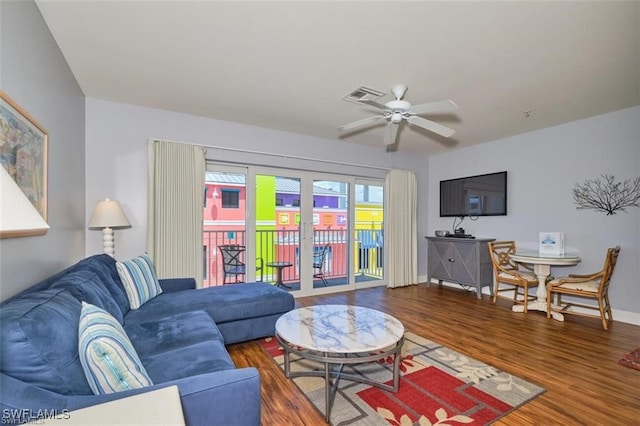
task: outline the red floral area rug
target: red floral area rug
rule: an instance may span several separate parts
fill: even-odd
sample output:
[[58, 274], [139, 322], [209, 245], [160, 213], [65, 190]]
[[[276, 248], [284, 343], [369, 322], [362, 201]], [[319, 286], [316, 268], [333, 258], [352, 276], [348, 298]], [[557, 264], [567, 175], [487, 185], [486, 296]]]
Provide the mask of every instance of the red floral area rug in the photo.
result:
[[[406, 332], [401, 361], [401, 374], [399, 391], [395, 393], [382, 390], [376, 387], [344, 380], [340, 381], [331, 414], [331, 425], [425, 425], [490, 424], [543, 393], [544, 389], [540, 387], [414, 334]], [[377, 362], [351, 365], [345, 365], [345, 373], [358, 374], [380, 382], [392, 383], [393, 359], [382, 359]], [[324, 379], [316, 377], [301, 377], [292, 379], [323, 416], [325, 408], [324, 391]], [[284, 370], [284, 352], [275, 338], [261, 339], [261, 345], [280, 367]], [[324, 370], [323, 364], [291, 355], [291, 371]]]
[[636, 349], [624, 356], [618, 363], [621, 365], [638, 370], [640, 370], [640, 348], [636, 348]]

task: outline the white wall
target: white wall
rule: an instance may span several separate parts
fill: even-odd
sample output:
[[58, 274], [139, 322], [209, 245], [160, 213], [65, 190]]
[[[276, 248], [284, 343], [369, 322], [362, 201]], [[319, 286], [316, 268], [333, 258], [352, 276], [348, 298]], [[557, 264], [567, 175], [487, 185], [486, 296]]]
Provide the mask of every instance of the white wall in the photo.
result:
[[0, 0], [0, 78], [3, 90], [42, 125], [48, 132], [48, 220], [50, 228], [45, 236], [4, 239], [0, 240], [0, 301], [5, 299], [36, 282], [84, 257], [85, 236], [84, 137], [84, 96], [48, 29], [36, 5], [31, 1], [9, 2]]
[[536, 247], [539, 231], [562, 231], [566, 233], [567, 251], [577, 251], [583, 262], [575, 267], [555, 267], [551, 273], [558, 276], [578, 271], [595, 272], [601, 269], [607, 248], [618, 245], [622, 248], [610, 290], [611, 303], [614, 310], [640, 314], [640, 286], [637, 281], [640, 274], [640, 208], [634, 207], [611, 216], [588, 210], [577, 210], [572, 198], [571, 190], [575, 184], [607, 174], [623, 179], [640, 176], [640, 106], [599, 116], [430, 157], [428, 185], [429, 200], [428, 213], [428, 231], [431, 236], [436, 229], [451, 229], [453, 218], [439, 218], [439, 180], [504, 170], [508, 170], [508, 216], [480, 217], [475, 221], [465, 220], [462, 225], [468, 233], [481, 237], [516, 240], [517, 246]]
[[[419, 186], [426, 188], [427, 178], [427, 159], [405, 154], [386, 153], [380, 141], [372, 141], [372, 147], [353, 144], [344, 141], [330, 140], [148, 108], [88, 98], [86, 102], [86, 213], [88, 218], [98, 200], [108, 197], [119, 201], [132, 224], [132, 228], [116, 231], [116, 257], [124, 259], [143, 253], [146, 245], [147, 187], [147, 142], [150, 137], [184, 142], [207, 146], [217, 146], [342, 162], [417, 171]], [[306, 161], [270, 156], [246, 154], [210, 149], [206, 157], [223, 160], [318, 171], [384, 177], [387, 171], [347, 166], [333, 165], [322, 162]], [[86, 243], [86, 255], [102, 252], [101, 232], [87, 230]], [[426, 196], [421, 195], [419, 202], [419, 235], [426, 234]], [[420, 258], [426, 258], [426, 247], [424, 252], [419, 253]], [[426, 274], [426, 263], [422, 267]]]

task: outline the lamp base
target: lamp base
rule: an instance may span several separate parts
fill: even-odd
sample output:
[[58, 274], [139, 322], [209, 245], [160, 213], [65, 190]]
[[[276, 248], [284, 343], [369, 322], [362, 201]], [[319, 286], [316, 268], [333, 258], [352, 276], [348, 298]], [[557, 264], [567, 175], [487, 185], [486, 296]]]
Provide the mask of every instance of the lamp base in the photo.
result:
[[107, 227], [102, 230], [103, 238], [103, 246], [104, 252], [111, 256], [115, 258], [115, 252], [114, 233], [112, 228]]

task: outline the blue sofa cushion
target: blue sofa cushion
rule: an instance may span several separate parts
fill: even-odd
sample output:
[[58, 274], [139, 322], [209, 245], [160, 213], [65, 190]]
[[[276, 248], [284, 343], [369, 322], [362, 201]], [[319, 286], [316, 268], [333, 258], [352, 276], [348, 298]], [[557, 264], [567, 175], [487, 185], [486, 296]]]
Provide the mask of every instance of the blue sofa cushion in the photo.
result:
[[2, 302], [2, 306], [19, 297], [29, 294], [48, 289], [65, 276], [76, 271], [87, 271], [92, 272], [98, 275], [99, 279], [111, 295], [124, 316], [130, 309], [128, 300], [124, 289], [115, 266], [116, 260], [107, 254], [101, 254], [85, 258], [73, 265], [43, 280], [22, 292]]
[[71, 267], [74, 270], [88, 270], [96, 273], [109, 291], [120, 308], [123, 316], [130, 310], [129, 302], [115, 265], [116, 260], [107, 254], [101, 254], [89, 257], [79, 261], [76, 265]]
[[218, 371], [236, 369], [225, 348], [223, 343], [219, 341], [204, 341], [191, 345], [177, 348], [141, 358], [151, 379], [156, 383], [162, 383], [186, 377], [196, 376], [202, 374]]
[[0, 313], [0, 370], [5, 374], [39, 387], [66, 395], [91, 395], [92, 393], [82, 369], [78, 354], [78, 329], [81, 306], [80, 302], [64, 289], [51, 289], [34, 293], [25, 294], [2, 306]]
[[70, 273], [64, 276], [54, 283], [50, 288], [54, 289], [65, 289], [80, 302], [86, 302], [103, 309], [111, 315], [121, 324], [123, 323], [123, 314], [118, 305], [103, 282], [96, 273], [86, 270], [78, 270]]
[[167, 351], [192, 345], [201, 342], [210, 340], [224, 343], [223, 337], [215, 324], [207, 313], [202, 311], [192, 311], [169, 316], [151, 321], [140, 323], [125, 323], [124, 328], [131, 340], [137, 352], [141, 358], [148, 357]]
[[290, 311], [295, 305], [294, 298], [290, 293], [266, 283], [245, 283], [201, 289], [197, 290], [198, 296], [194, 298], [193, 291], [188, 290], [159, 295], [145, 304], [145, 309], [129, 311], [125, 317], [125, 321], [143, 322], [185, 311], [202, 310], [207, 312], [218, 325], [232, 321], [266, 317], [271, 315]]

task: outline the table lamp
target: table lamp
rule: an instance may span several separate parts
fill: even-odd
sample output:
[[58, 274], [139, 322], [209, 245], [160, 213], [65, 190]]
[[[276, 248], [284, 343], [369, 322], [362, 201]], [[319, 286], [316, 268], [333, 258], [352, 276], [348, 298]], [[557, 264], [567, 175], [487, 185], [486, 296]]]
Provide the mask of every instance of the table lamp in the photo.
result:
[[0, 165], [0, 238], [8, 238], [39, 235], [45, 234], [49, 226], [2, 165]]
[[114, 229], [130, 228], [131, 225], [124, 213], [118, 202], [107, 198], [105, 200], [98, 202], [93, 212], [88, 224], [89, 229], [102, 229], [103, 237], [103, 244], [104, 252], [115, 258]]

